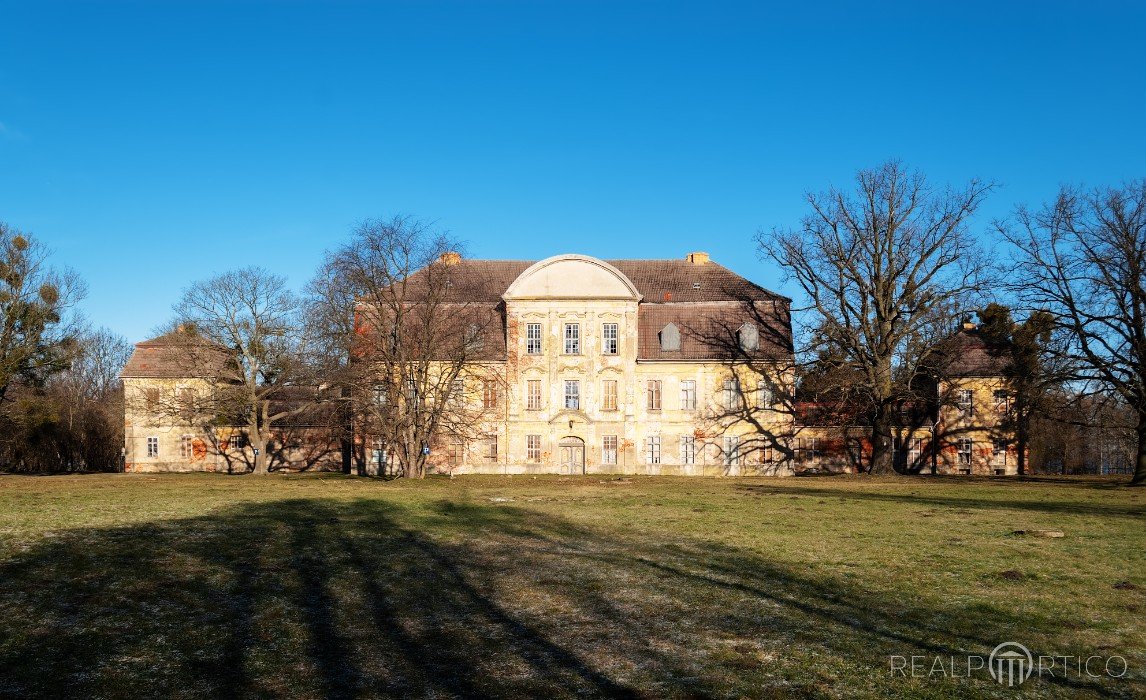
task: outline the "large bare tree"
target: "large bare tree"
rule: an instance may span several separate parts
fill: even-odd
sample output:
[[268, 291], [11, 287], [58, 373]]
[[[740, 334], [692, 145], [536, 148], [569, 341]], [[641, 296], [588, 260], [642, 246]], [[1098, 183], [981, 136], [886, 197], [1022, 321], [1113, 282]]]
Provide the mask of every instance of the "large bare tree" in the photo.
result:
[[1020, 207], [1012, 222], [1000, 224], [1001, 231], [1018, 249], [1016, 280], [1027, 306], [1051, 310], [1059, 327], [1067, 332], [1071, 341], [1068, 352], [1077, 369], [1077, 379], [1101, 386], [1119, 396], [1136, 415], [1137, 447], [1132, 484], [1146, 484], [1146, 179], [1122, 185], [1085, 191], [1065, 186], [1054, 201], [1035, 211]]
[[779, 228], [757, 234], [761, 252], [778, 263], [801, 288], [808, 302], [810, 328], [817, 329], [806, 351], [814, 354], [826, 350], [847, 364], [867, 407], [864, 418], [870, 425], [872, 449], [870, 472], [885, 473], [893, 471], [893, 425], [904, 402], [909, 400], [924, 358], [940, 339], [934, 332], [936, 316], [961, 303], [982, 288], [989, 268], [968, 222], [994, 185], [974, 179], [961, 189], [932, 187], [923, 174], [893, 161], [857, 174], [854, 192], [833, 188], [806, 198], [810, 210], [796, 229]]
[[[175, 405], [174, 410], [191, 410], [197, 414], [219, 417], [224, 422], [243, 425], [253, 451], [252, 472], [265, 475], [269, 470], [269, 447], [281, 422], [313, 408], [299, 396], [313, 388], [311, 376], [303, 359], [300, 300], [287, 286], [284, 278], [257, 267], [248, 267], [219, 274], [190, 286], [175, 307], [176, 322], [185, 332], [199, 336], [205, 342], [188, 344], [187, 360], [192, 377], [199, 367], [211, 367], [213, 372], [203, 377], [210, 382], [210, 395], [196, 397], [194, 407]], [[219, 363], [220, 353], [229, 353], [229, 361]]]
[[450, 440], [465, 442], [475, 437], [487, 408], [483, 399], [492, 381], [501, 394], [494, 338], [504, 332], [494, 305], [474, 302], [457, 241], [427, 224], [401, 215], [388, 220], [370, 220], [357, 227], [348, 243], [328, 254], [317, 278], [310, 284], [313, 322], [326, 334], [344, 334], [327, 342], [328, 350], [346, 352], [347, 361], [340, 369], [353, 405], [359, 437], [368, 437], [394, 462], [400, 476], [424, 477], [428, 464], [428, 450]]

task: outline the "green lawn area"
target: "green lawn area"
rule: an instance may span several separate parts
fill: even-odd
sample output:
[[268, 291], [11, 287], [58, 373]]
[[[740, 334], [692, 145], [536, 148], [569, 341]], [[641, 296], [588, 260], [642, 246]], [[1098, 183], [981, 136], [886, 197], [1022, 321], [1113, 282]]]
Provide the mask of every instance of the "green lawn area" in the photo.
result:
[[[0, 696], [35, 697], [598, 697], [1141, 697], [1146, 695], [1146, 564], [1146, 491], [1106, 480], [903, 478], [698, 479], [647, 477], [466, 477], [390, 482], [341, 476], [94, 475], [46, 477], [0, 476]], [[890, 655], [926, 657], [925, 673], [939, 655], [948, 671], [969, 654], [986, 656], [1002, 641], [1021, 642], [1035, 655], [1122, 656], [1129, 670], [1124, 678], [1041, 677], [1014, 689], [998, 685], [983, 669], [967, 678], [893, 676]], [[1014, 530], [1062, 530], [1062, 539], [1015, 534]]]

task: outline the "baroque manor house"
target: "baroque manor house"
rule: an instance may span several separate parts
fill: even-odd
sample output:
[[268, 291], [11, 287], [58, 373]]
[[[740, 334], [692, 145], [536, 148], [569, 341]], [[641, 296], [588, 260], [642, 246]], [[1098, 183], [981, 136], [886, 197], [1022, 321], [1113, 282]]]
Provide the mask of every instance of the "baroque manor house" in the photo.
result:
[[[698, 475], [791, 474], [805, 469], [850, 470], [870, 452], [868, 438], [855, 428], [804, 424], [792, 403], [794, 367], [788, 299], [751, 283], [698, 252], [679, 260], [603, 260], [581, 255], [559, 255], [539, 262], [448, 259], [468, 303], [486, 306], [501, 322], [484, 342], [483, 373], [497, 376], [497, 389], [464, 393], [487, 408], [474, 436], [464, 441], [440, 435], [430, 451], [432, 469], [454, 473], [621, 473]], [[122, 375], [125, 387], [127, 471], [242, 470], [248, 448], [239, 429], [198, 426], [179, 411], [159, 408], [179, 405], [178, 396], [208, 390], [202, 367], [193, 372], [179, 359], [197, 341], [177, 332], [138, 344]], [[936, 381], [936, 399], [926, 422], [900, 434], [899, 462], [905, 470], [948, 473], [1013, 473], [1010, 436], [1004, 432], [1006, 393], [998, 360], [969, 326], [951, 340], [964, 345], [949, 373]], [[305, 429], [284, 454], [282, 465], [331, 469], [343, 463], [327, 436]], [[384, 469], [385, 449], [363, 434], [371, 474]]]

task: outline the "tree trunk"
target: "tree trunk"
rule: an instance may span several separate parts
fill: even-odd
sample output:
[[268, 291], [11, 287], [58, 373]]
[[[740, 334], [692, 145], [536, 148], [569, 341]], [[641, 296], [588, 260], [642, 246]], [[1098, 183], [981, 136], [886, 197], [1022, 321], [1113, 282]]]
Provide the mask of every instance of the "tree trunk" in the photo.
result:
[[1024, 404], [1020, 403], [1016, 408], [1017, 468], [1017, 474], [1021, 476], [1026, 474], [1026, 457], [1027, 445], [1030, 427], [1030, 416]]
[[252, 473], [256, 475], [264, 475], [268, 474], [266, 449], [266, 441], [258, 425], [258, 421], [252, 421], [248, 427], [249, 439], [254, 452], [254, 463]]
[[893, 455], [893, 434], [891, 422], [891, 414], [886, 406], [881, 406], [877, 411], [872, 428], [872, 449], [871, 464], [869, 470], [870, 474], [889, 474], [894, 473]]
[[1137, 439], [1137, 451], [1134, 475], [1131, 482], [1132, 485], [1146, 485], [1146, 409], [1140, 408], [1138, 414]]

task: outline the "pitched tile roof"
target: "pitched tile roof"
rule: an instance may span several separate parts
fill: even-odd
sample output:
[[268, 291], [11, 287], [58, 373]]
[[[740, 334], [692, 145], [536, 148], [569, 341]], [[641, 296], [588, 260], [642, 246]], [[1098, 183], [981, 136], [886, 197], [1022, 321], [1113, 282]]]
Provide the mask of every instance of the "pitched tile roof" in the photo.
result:
[[[762, 300], [788, 299], [755, 284], [717, 263], [694, 264], [684, 260], [605, 260], [628, 277], [642, 295], [642, 303]], [[536, 261], [463, 259], [450, 268], [452, 295], [457, 299], [472, 302], [485, 301], [498, 302], [511, 284]]]
[[194, 333], [182, 330], [175, 330], [155, 338], [138, 343], [120, 375], [121, 378], [180, 378], [218, 376], [231, 360], [232, 353], [226, 348], [215, 344]]
[[[754, 356], [780, 359], [791, 358], [792, 348], [789, 299], [757, 285], [715, 262], [696, 264], [684, 259], [668, 260], [605, 260], [627, 277], [642, 296], [638, 309], [639, 336], [638, 359], [680, 360], [727, 359], [736, 352], [726, 344], [734, 341], [734, 330], [747, 321], [755, 322], [760, 334], [760, 349]], [[514, 281], [537, 261], [462, 259], [449, 267], [451, 298], [460, 301], [490, 305], [503, 315], [502, 296]], [[491, 324], [482, 359], [501, 359], [505, 357], [504, 325]], [[671, 321], [682, 331], [680, 351], [661, 351], [658, 334]]]
[[1007, 349], [987, 342], [976, 327], [964, 327], [956, 332], [942, 343], [933, 358], [928, 359], [929, 364], [933, 363], [937, 374], [946, 377], [976, 377], [1003, 376], [1009, 361]]

